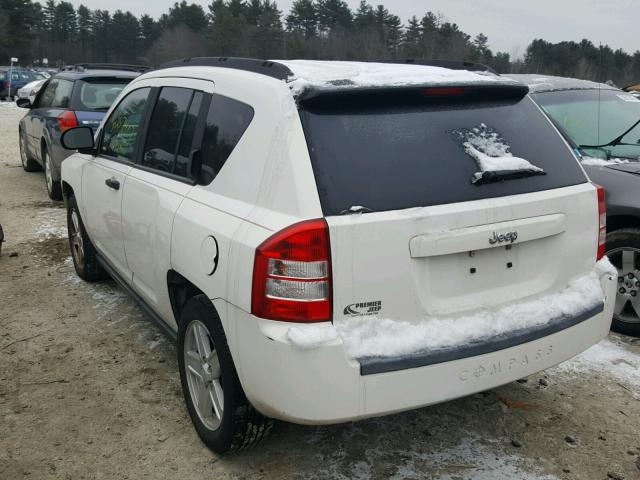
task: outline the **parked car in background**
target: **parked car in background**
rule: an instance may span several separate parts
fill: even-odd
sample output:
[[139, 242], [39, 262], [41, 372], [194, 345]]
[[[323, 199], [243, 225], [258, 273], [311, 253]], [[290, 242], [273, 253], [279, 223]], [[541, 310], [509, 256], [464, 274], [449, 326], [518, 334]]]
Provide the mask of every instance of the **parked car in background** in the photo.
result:
[[19, 123], [19, 135], [22, 164], [26, 172], [44, 168], [47, 192], [50, 198], [56, 200], [62, 200], [62, 193], [60, 183], [60, 164], [71, 153], [60, 146], [60, 135], [69, 129], [78, 126], [97, 127], [105, 113], [126, 85], [147, 68], [141, 67], [97, 64], [88, 64], [80, 66], [68, 67], [47, 80], [33, 101], [27, 98], [17, 99], [17, 105], [30, 110]]
[[17, 96], [16, 100], [22, 98], [28, 98], [32, 104], [35, 102], [35, 98], [37, 94], [40, 90], [44, 83], [45, 83], [46, 79], [38, 80], [29, 83], [24, 86], [17, 91]]
[[[18, 90], [23, 87], [28, 83], [39, 80], [45, 79], [44, 75], [33, 70], [19, 67], [13, 67], [13, 69], [6, 66], [4, 67], [0, 67], [0, 98], [15, 97]], [[11, 77], [11, 81], [9, 81], [9, 77]]]
[[617, 284], [615, 272], [604, 255], [604, 194], [588, 178], [565, 141], [527, 94], [527, 87], [495, 75], [468, 71], [473, 65], [457, 63], [457, 69], [411, 64], [197, 58], [174, 62], [136, 79], [126, 87], [95, 133], [84, 127], [67, 130], [60, 141], [77, 152], [62, 163], [62, 180], [67, 209], [70, 248], [77, 275], [90, 282], [112, 275], [177, 341], [178, 363], [186, 406], [199, 436], [208, 447], [219, 452], [250, 446], [270, 432], [272, 418], [309, 425], [346, 422], [425, 406], [496, 387], [560, 363], [595, 344], [608, 334]]
[[606, 253], [619, 272], [619, 284], [612, 328], [619, 332], [640, 337], [640, 100], [628, 93], [608, 85], [577, 79], [537, 75], [507, 75], [512, 78], [528, 85], [532, 99], [545, 111], [575, 150], [590, 178], [605, 188], [607, 205], [607, 234]]
[[628, 85], [629, 86], [623, 88], [623, 90], [639, 98], [640, 98], [640, 83], [636, 83], [638, 84], [634, 84]]

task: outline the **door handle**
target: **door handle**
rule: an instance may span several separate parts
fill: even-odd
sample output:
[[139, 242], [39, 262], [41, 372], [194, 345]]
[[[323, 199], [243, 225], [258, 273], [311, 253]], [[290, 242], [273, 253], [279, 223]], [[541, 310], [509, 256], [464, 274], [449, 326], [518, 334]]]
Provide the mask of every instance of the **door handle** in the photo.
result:
[[105, 179], [105, 184], [110, 188], [115, 190], [119, 190], [120, 186], [120, 182], [114, 178], [113, 177], [106, 180]]

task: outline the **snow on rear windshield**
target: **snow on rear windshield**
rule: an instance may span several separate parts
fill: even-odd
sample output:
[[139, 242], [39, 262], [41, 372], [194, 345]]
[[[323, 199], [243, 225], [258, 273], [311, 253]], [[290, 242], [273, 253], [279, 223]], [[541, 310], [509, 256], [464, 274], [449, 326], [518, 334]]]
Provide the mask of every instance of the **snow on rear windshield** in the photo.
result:
[[497, 131], [483, 123], [470, 129], [461, 129], [452, 131], [453, 136], [460, 141], [464, 151], [476, 161], [479, 171], [475, 173], [472, 179], [472, 184], [484, 180], [486, 172], [527, 172], [531, 174], [545, 174], [544, 170], [534, 165], [524, 158], [514, 156], [510, 151], [510, 147]]

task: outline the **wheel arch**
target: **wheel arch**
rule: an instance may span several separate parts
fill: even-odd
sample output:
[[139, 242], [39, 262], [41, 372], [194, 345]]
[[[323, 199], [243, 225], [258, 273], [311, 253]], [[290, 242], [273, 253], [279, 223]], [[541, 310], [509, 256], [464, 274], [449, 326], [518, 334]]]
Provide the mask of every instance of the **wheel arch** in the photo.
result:
[[[191, 298], [198, 295], [207, 295], [193, 283], [175, 270], [169, 270], [167, 273], [167, 285], [170, 302], [176, 324], [179, 324], [181, 313], [187, 301]], [[219, 315], [212, 301], [212, 306], [216, 312], [216, 315]]]
[[625, 228], [636, 228], [640, 229], [640, 217], [632, 215], [613, 215], [607, 217], [607, 232], [609, 233]]

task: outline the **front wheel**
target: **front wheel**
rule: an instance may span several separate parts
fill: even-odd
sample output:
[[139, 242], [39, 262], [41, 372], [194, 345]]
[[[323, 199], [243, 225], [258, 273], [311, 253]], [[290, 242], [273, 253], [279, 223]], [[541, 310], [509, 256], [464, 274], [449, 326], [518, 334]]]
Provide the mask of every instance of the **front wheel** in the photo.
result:
[[178, 332], [178, 361], [183, 392], [190, 417], [199, 436], [206, 446], [218, 454], [251, 446], [263, 439], [271, 430], [274, 421], [256, 411], [249, 403], [242, 389], [229, 349], [222, 325], [209, 299], [204, 295], [198, 295], [188, 300], [181, 314]]
[[607, 235], [606, 246], [606, 253], [612, 263], [618, 271], [618, 290], [615, 303], [612, 330], [629, 335], [640, 336], [640, 229], [621, 229]]
[[62, 200], [62, 190], [61, 186], [60, 181], [54, 178], [54, 170], [52, 161], [48, 147], [44, 147], [42, 155], [43, 155], [43, 161], [45, 173], [45, 178], [46, 182], [47, 192], [50, 198], [57, 201]]
[[86, 231], [74, 196], [70, 196], [67, 202], [67, 221], [69, 241], [70, 248], [75, 270], [79, 277], [88, 282], [93, 282], [108, 278], [106, 271], [100, 266], [95, 249], [88, 236]]

